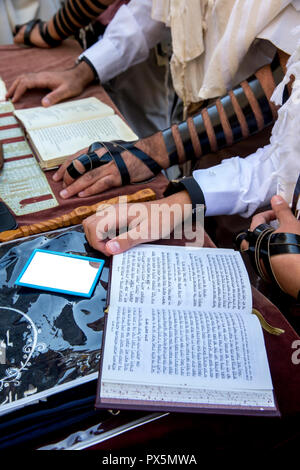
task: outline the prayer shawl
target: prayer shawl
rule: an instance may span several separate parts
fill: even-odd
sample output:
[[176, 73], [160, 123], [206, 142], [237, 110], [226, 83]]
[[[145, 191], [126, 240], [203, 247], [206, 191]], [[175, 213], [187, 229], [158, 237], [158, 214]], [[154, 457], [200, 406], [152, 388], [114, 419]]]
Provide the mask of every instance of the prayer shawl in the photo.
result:
[[[278, 118], [273, 128], [269, 146], [264, 149], [265, 154], [264, 158], [277, 158], [278, 162], [278, 167], [276, 171], [277, 181], [277, 193], [284, 197], [287, 202], [291, 204], [295, 186], [300, 173], [300, 139], [299, 135], [300, 93], [300, 40], [297, 47], [287, 63], [287, 71], [283, 80], [275, 90], [271, 98], [274, 103], [281, 106], [278, 112]], [[282, 106], [282, 100], [285, 85], [289, 83], [291, 78], [293, 79], [292, 89], [292, 93], [289, 99]], [[300, 26], [298, 30], [300, 33]]]
[[[290, 55], [294, 50], [297, 40], [291, 37], [291, 31], [300, 21], [300, 0], [293, 0], [157, 0], [153, 0], [152, 11], [152, 18], [163, 22], [171, 29], [173, 52], [171, 60], [171, 71], [175, 90], [186, 106], [203, 100], [221, 96], [234, 86], [271, 61], [277, 48], [281, 49]], [[261, 41], [257, 39], [266, 39], [271, 42]]]

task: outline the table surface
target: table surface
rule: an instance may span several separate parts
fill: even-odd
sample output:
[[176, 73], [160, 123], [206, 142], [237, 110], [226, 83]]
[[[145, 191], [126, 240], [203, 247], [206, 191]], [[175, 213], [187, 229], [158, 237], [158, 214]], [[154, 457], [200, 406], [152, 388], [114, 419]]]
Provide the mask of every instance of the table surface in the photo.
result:
[[[81, 51], [79, 44], [75, 41], [66, 39], [60, 47], [52, 49], [45, 49], [31, 48], [24, 46], [22, 47], [14, 45], [0, 46], [0, 55], [1, 59], [0, 68], [0, 77], [5, 81], [7, 90], [17, 76], [29, 72], [36, 72], [50, 70], [63, 70], [74, 66], [75, 61]], [[36, 213], [16, 217], [17, 221], [19, 225], [27, 225], [39, 222], [59, 216], [71, 211], [77, 207], [85, 205], [91, 205], [118, 195], [131, 194], [144, 188], [145, 184], [136, 184], [116, 189], [115, 188], [104, 192], [99, 195], [84, 198], [80, 198], [75, 196], [67, 200], [60, 198], [59, 193], [62, 188], [62, 182], [53, 182], [52, 177], [54, 171], [46, 171], [45, 173], [50, 186], [59, 204], [57, 207]], [[84, 90], [82, 94], [75, 99], [81, 99], [93, 96], [110, 106], [122, 117], [115, 105], [106, 92], [103, 87], [98, 84], [93, 84]], [[48, 91], [37, 89], [29, 91], [14, 105], [16, 109], [20, 109], [41, 106], [41, 99]], [[161, 198], [168, 183], [167, 179], [161, 174], [151, 180], [146, 186], [149, 187], [155, 191], [157, 198]]]
[[[292, 344], [300, 338], [284, 317], [275, 306], [266, 299], [263, 295], [253, 288], [253, 306], [263, 313], [266, 320], [272, 325], [284, 329], [285, 333], [279, 336], [275, 336], [264, 332], [266, 347], [275, 391], [281, 413], [285, 417], [296, 416], [300, 411], [300, 365], [293, 364], [291, 357], [293, 352]], [[11, 84], [15, 77], [24, 72], [57, 69], [63, 69], [73, 65], [75, 58], [80, 54], [80, 48], [74, 41], [68, 40], [59, 48], [48, 50], [34, 49], [12, 45], [8, 46], [0, 46], [0, 75], [6, 83], [7, 87]], [[118, 189], [117, 194], [115, 189], [99, 195], [84, 199], [75, 197], [68, 201], [64, 201], [59, 198], [58, 193], [61, 188], [61, 183], [54, 183], [50, 180], [52, 172], [47, 172], [47, 177], [60, 204], [59, 208], [51, 209], [37, 214], [20, 217], [18, 221], [21, 224], [28, 224], [47, 219], [57, 215], [67, 212], [80, 205], [91, 204], [121, 194], [130, 194], [146, 186], [142, 184]], [[186, 426], [200, 428], [202, 423], [207, 423], [207, 418], [202, 416], [187, 417], [183, 415], [175, 419], [172, 414], [165, 418], [166, 428], [160, 419], [160, 426], [156, 426], [156, 435], [160, 436], [166, 432], [182, 429]], [[27, 93], [16, 105], [18, 109], [40, 105], [41, 98], [44, 94], [44, 90], [35, 90]], [[94, 85], [87, 88], [79, 98], [95, 96], [111, 106], [118, 112], [114, 105], [101, 86]], [[146, 185], [153, 188], [159, 199], [162, 195], [168, 180], [162, 174]], [[214, 246], [206, 234], [205, 241], [206, 246]], [[223, 428], [220, 423], [227, 421], [225, 417], [220, 417], [219, 428]], [[140, 439], [143, 433], [139, 433]], [[120, 440], [116, 445], [120, 446]], [[124, 444], [126, 439], [122, 438]]]

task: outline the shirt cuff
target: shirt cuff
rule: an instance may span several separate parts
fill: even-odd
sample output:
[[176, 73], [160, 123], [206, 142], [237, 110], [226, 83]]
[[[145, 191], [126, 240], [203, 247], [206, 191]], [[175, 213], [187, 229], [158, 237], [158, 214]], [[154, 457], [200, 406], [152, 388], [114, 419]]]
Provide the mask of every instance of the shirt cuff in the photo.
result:
[[193, 172], [193, 176], [201, 188], [204, 194], [206, 203], [206, 216], [213, 216], [227, 214], [231, 214], [236, 203], [237, 198], [239, 194], [238, 188], [233, 184], [228, 185], [228, 181], [232, 182], [232, 169], [225, 165], [216, 165], [218, 166], [203, 170], [196, 170]]
[[225, 160], [219, 165], [203, 170], [195, 170], [193, 173], [194, 178], [201, 187], [206, 201], [206, 215], [210, 216], [238, 214], [244, 217], [248, 217], [252, 215], [258, 207], [262, 207], [268, 204], [272, 195], [276, 194], [276, 187], [277, 181], [275, 169], [276, 167], [272, 157], [264, 158], [265, 153], [270, 153], [270, 145], [260, 149], [255, 153], [245, 158], [235, 157]]
[[97, 73], [101, 83], [104, 83], [116, 76], [120, 73], [120, 54], [114, 45], [113, 42], [106, 38], [102, 38], [96, 43], [84, 52], [79, 58], [80, 59], [83, 55], [90, 61]]

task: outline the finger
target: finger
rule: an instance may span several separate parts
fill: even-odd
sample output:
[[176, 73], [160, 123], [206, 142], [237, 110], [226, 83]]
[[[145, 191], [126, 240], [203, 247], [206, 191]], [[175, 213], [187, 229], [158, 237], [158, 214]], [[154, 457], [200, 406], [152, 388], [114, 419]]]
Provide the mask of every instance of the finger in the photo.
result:
[[123, 204], [119, 204], [111, 205], [105, 204], [99, 207], [97, 213], [89, 217], [83, 221], [83, 225], [87, 240], [92, 247], [108, 255], [112, 254], [107, 251], [105, 239], [117, 237], [117, 231], [122, 228], [128, 226], [127, 210], [128, 206]]
[[274, 211], [270, 210], [255, 215], [252, 219], [250, 227], [250, 231], [253, 231], [258, 225], [263, 224], [269, 224], [270, 221], [276, 219], [276, 217]]
[[17, 82], [13, 92], [12, 102], [14, 102], [18, 101], [23, 94], [29, 89], [36, 88], [40, 88], [51, 87], [51, 84], [38, 74], [34, 73], [32, 73], [25, 75], [21, 76], [16, 80]]
[[[113, 175], [106, 174], [110, 170], [104, 168], [100, 168], [87, 172], [76, 180], [69, 186], [62, 191], [61, 191], [60, 195], [64, 200], [76, 194], [80, 195], [80, 197], [86, 197], [91, 195], [100, 193], [118, 184], [114, 184], [115, 179]], [[103, 182], [101, 178], [104, 178]]]
[[[72, 160], [75, 167], [82, 175], [86, 172], [86, 169], [82, 163], [78, 160], [80, 156], [87, 153], [88, 149], [84, 149], [84, 150], [78, 152], [74, 155]], [[72, 178], [67, 170], [69, 163], [65, 167], [65, 172], [63, 175], [64, 187], [71, 185], [74, 181], [74, 178]], [[105, 153], [105, 149], [100, 149], [97, 154], [99, 158]], [[99, 177], [109, 173], [110, 172], [106, 172], [107, 171], [103, 169], [103, 173], [101, 169], [99, 176], [98, 174]]]
[[110, 253], [107, 252], [106, 247], [106, 243], [102, 238], [97, 231], [96, 224], [95, 220], [90, 217], [83, 221], [83, 226], [87, 240], [90, 246], [110, 257]]
[[140, 244], [156, 240], [148, 235], [150, 234], [148, 219], [144, 219], [141, 223], [136, 225], [134, 228], [111, 240], [106, 243], [106, 250], [108, 254], [114, 255], [122, 253]]
[[20, 44], [24, 43], [24, 32], [26, 27], [24, 26], [23, 25], [15, 35], [14, 38], [14, 43], [16, 44]]
[[79, 197], [88, 197], [97, 194], [99, 194], [114, 187], [117, 187], [121, 185], [121, 179], [113, 175], [107, 175], [98, 180], [93, 184], [87, 188], [82, 191], [81, 190], [78, 194]]
[[[64, 171], [63, 180], [63, 187], [67, 187], [69, 186], [75, 181], [73, 177], [71, 177], [67, 169], [69, 165], [68, 165], [65, 172]], [[76, 171], [77, 169], [82, 176], [86, 171], [85, 167], [84, 166], [78, 159], [78, 157], [72, 160]]]
[[248, 241], [244, 240], [241, 242], [241, 250], [244, 251], [248, 249], [249, 245]]
[[21, 97], [27, 90], [29, 87], [26, 81], [22, 79], [20, 79], [17, 84], [12, 95], [12, 102], [14, 103], [18, 101]]
[[[54, 174], [53, 177], [52, 177], [54, 181], [60, 181], [61, 179], [65, 179], [66, 174], [67, 175], [69, 176], [68, 172], [66, 171], [68, 166], [69, 166], [72, 161], [78, 158], [78, 156], [84, 153], [86, 153], [87, 149], [88, 148], [86, 148], [77, 152], [73, 155], [69, 156], [65, 161]], [[74, 179], [70, 177], [71, 182], [75, 181], [74, 180]]]
[[271, 199], [271, 205], [276, 217], [278, 220], [280, 225], [284, 225], [293, 224], [295, 223], [295, 217], [294, 217], [290, 208], [286, 201], [281, 197], [281, 196], [277, 195]]
[[72, 94], [68, 88], [64, 84], [55, 89], [50, 93], [45, 96], [42, 100], [42, 104], [44, 107], [48, 107], [57, 103], [72, 96]]
[[17, 77], [9, 88], [6, 94], [6, 98], [10, 98], [13, 95], [16, 88], [20, 80], [20, 77]]

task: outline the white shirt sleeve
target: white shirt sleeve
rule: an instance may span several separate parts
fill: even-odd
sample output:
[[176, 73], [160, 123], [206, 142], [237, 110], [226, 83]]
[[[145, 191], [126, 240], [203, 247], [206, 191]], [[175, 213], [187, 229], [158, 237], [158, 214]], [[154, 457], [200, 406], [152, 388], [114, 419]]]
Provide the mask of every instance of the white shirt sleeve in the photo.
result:
[[271, 197], [277, 192], [277, 176], [276, 169], [278, 165], [277, 159], [270, 156], [266, 158], [270, 145], [259, 149], [255, 153], [245, 158], [235, 157], [225, 160], [219, 165], [203, 170], [194, 170], [193, 176], [201, 188], [204, 194], [206, 205], [206, 216], [239, 214], [245, 217], [251, 216], [257, 208], [265, 206], [269, 204]]
[[156, 45], [164, 36], [167, 29], [164, 23], [151, 19], [152, 0], [131, 0], [127, 5], [123, 5], [117, 12], [113, 19], [107, 27], [103, 37], [96, 43], [84, 52], [80, 57], [84, 56], [91, 62], [98, 74], [100, 81], [104, 83], [126, 70], [130, 67], [146, 60], [149, 54], [150, 49]]

